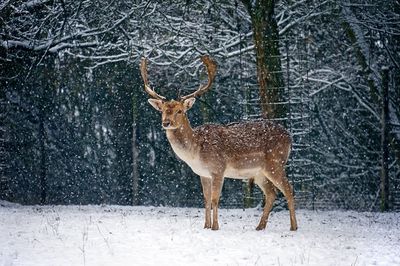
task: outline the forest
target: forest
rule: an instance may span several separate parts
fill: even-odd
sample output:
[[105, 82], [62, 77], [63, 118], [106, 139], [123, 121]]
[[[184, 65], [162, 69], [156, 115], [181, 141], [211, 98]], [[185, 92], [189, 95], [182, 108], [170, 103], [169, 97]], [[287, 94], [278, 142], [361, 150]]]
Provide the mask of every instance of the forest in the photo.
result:
[[[292, 135], [293, 146], [287, 169], [288, 177], [294, 188], [297, 208], [374, 211], [400, 210], [400, 2], [396, 0], [381, 1], [375, 0], [264, 0], [135, 1], [1, 0], [0, 5], [0, 199], [27, 205], [77, 205], [96, 204], [198, 207], [203, 205], [200, 179], [171, 149], [161, 125], [161, 116], [148, 103], [139, 68], [140, 58], [147, 57], [149, 81], [158, 93], [172, 99], [194, 91], [208, 79], [199, 56], [208, 54], [219, 66], [212, 89], [198, 99], [188, 115], [193, 127], [207, 123], [227, 123], [263, 118], [274, 120], [286, 127]], [[225, 179], [220, 206], [227, 208], [253, 207], [262, 204], [262, 194], [258, 188], [240, 180]], [[284, 200], [280, 200], [274, 208], [286, 208]]]

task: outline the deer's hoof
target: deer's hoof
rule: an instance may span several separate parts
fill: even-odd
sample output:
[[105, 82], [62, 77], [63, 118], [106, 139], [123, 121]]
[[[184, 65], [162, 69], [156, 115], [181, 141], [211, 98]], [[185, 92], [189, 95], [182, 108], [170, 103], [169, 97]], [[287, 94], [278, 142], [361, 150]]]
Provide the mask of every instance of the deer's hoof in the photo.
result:
[[264, 230], [266, 228], [266, 224], [259, 224], [256, 228], [257, 231]]
[[297, 231], [298, 228], [297, 225], [296, 226], [292, 226], [290, 227], [290, 231]]
[[204, 228], [205, 229], [210, 229], [211, 228], [211, 224], [209, 223], [205, 223]]
[[218, 223], [213, 223], [212, 228], [210, 229], [215, 230], [219, 230], [219, 227]]

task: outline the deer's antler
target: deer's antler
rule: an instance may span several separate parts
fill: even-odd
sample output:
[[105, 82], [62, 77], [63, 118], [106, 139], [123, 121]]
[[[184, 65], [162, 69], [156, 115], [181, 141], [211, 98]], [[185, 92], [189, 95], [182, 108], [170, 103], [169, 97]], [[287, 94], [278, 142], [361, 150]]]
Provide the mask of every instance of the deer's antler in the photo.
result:
[[147, 60], [146, 58], [142, 58], [141, 60], [140, 67], [141, 74], [144, 84], [145, 91], [152, 97], [156, 99], [163, 100], [167, 99], [165, 97], [158, 94], [152, 89], [151, 88], [148, 81], [147, 72]]
[[201, 56], [201, 59], [206, 68], [208, 75], [208, 80], [207, 84], [201, 85], [198, 90], [190, 94], [180, 97], [181, 101], [185, 100], [189, 98], [197, 97], [201, 95], [207, 91], [211, 86], [214, 80], [216, 75], [217, 67], [216, 63], [207, 55], [203, 55], [205, 56]]

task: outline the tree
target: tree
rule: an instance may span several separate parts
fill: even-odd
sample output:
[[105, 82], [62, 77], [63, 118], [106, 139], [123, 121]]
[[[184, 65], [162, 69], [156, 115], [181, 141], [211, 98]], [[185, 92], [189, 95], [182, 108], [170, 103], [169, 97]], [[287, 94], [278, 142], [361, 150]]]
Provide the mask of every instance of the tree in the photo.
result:
[[[222, 123], [262, 116], [286, 120], [293, 134], [294, 145], [291, 169], [297, 191], [311, 185], [316, 190], [312, 200], [324, 206], [333, 205], [345, 208], [374, 209], [379, 182], [377, 175], [380, 128], [381, 77], [380, 67], [384, 65], [397, 69], [399, 60], [397, 52], [399, 44], [397, 24], [399, 7], [395, 0], [379, 9], [376, 1], [349, 3], [345, 1], [264, 0], [252, 1], [181, 1], [111, 2], [106, 5], [102, 2], [78, 1], [44, 1], [6, 1], [0, 5], [1, 27], [0, 35], [1, 85], [5, 90], [0, 92], [7, 111], [1, 111], [9, 137], [6, 155], [10, 160], [12, 190], [22, 187], [29, 187], [25, 202], [40, 202], [38, 164], [43, 166], [48, 202], [59, 203], [66, 199], [70, 203], [104, 202], [181, 205], [197, 205], [201, 200], [198, 181], [187, 167], [176, 160], [161, 130], [157, 114], [149, 111], [140, 78], [134, 75], [141, 56], [148, 56], [150, 81], [158, 92], [170, 98], [195, 90], [206, 76], [198, 55], [209, 54], [218, 61], [218, 76], [212, 89], [189, 114], [194, 125], [209, 121]], [[391, 150], [389, 168], [391, 182], [395, 187], [398, 157], [394, 157], [398, 136], [399, 93], [394, 85], [399, 79], [398, 70], [389, 75]], [[241, 195], [234, 193], [223, 193], [226, 204], [241, 205]], [[231, 191], [240, 189], [242, 185], [228, 181], [224, 189]], [[300, 177], [300, 171], [307, 172], [307, 178]], [[47, 79], [43, 72], [49, 72]]]
[[250, 16], [253, 33], [257, 70], [257, 78], [259, 86], [260, 103], [262, 108], [262, 116], [272, 118], [285, 117], [284, 105], [278, 103], [283, 101], [283, 92], [284, 86], [279, 48], [279, 35], [278, 26], [275, 17], [275, 0], [266, 0], [252, 1], [242, 0]]
[[[389, 86], [389, 98], [387, 103], [389, 123], [383, 126], [381, 134], [386, 135], [385, 131], [386, 125], [389, 129], [391, 140], [391, 149], [396, 158], [397, 163], [400, 167], [400, 135], [398, 129], [400, 123], [399, 94], [392, 84], [399, 81], [400, 60], [399, 56], [396, 52], [399, 48], [398, 36], [400, 32], [396, 24], [399, 22], [400, 6], [397, 1], [388, 1], [384, 7], [379, 7], [381, 2], [371, 0], [358, 5], [343, 1], [340, 2], [343, 18], [343, 23], [348, 37], [351, 41], [357, 56], [357, 62], [361, 69], [360, 74], [367, 84], [367, 89], [360, 94], [370, 101], [366, 103], [374, 113], [379, 113], [379, 109], [385, 109], [386, 104], [382, 104], [383, 99], [387, 98], [384, 92]], [[383, 199], [383, 209], [387, 209], [389, 199], [387, 195], [389, 186], [386, 184], [381, 184], [381, 191]], [[385, 118], [376, 117], [380, 123], [387, 123]], [[390, 68], [393, 73], [391, 76], [387, 71], [380, 70]], [[382, 147], [383, 151], [390, 147]], [[383, 162], [387, 159], [382, 158]]]

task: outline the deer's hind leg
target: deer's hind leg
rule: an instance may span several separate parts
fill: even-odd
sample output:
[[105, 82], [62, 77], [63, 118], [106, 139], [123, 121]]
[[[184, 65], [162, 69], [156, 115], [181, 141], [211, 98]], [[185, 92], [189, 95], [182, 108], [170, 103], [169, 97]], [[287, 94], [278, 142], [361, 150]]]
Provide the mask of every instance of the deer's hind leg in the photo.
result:
[[274, 186], [265, 176], [262, 176], [255, 178], [255, 183], [260, 187], [264, 194], [265, 199], [265, 203], [262, 216], [258, 225], [255, 230], [264, 230], [266, 226], [270, 212], [273, 206], [273, 204], [276, 198], [276, 191]]
[[295, 204], [293, 190], [287, 178], [284, 168], [283, 164], [277, 163], [272, 164], [269, 168], [264, 170], [263, 172], [267, 177], [269, 181], [283, 193], [287, 201], [290, 214], [290, 221], [291, 225], [290, 230], [293, 231], [297, 230], [297, 222], [295, 214]]

